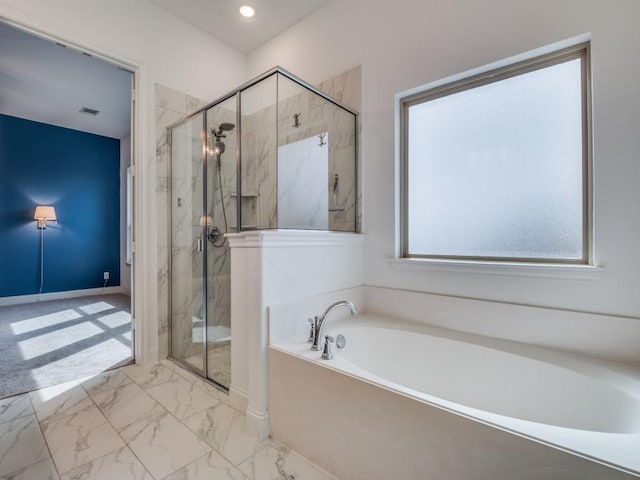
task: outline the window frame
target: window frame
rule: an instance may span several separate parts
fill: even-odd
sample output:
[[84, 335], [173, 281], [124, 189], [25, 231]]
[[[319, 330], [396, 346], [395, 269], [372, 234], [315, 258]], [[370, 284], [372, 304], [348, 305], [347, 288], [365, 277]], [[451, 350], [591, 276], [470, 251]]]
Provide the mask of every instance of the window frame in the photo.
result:
[[[410, 259], [444, 261], [461, 261], [475, 263], [501, 263], [577, 265], [592, 266], [594, 261], [593, 250], [593, 224], [592, 220], [593, 202], [592, 175], [591, 91], [590, 42], [588, 41], [522, 60], [433, 86], [426, 85], [406, 95], [398, 96], [399, 120], [400, 189], [399, 234], [400, 239], [399, 258]], [[408, 155], [409, 107], [416, 105], [530, 72], [560, 64], [575, 59], [581, 59], [582, 140], [582, 257], [577, 259], [567, 258], [508, 257], [419, 254], [409, 253], [408, 236], [409, 227], [408, 208], [408, 179], [409, 162]]]

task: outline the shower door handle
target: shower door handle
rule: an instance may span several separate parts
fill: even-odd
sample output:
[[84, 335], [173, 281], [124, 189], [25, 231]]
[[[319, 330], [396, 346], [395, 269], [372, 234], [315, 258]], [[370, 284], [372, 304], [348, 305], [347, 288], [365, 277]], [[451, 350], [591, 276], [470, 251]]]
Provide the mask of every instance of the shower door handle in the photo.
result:
[[197, 250], [198, 252], [202, 252], [203, 250], [203, 243], [202, 238], [198, 238], [197, 243]]

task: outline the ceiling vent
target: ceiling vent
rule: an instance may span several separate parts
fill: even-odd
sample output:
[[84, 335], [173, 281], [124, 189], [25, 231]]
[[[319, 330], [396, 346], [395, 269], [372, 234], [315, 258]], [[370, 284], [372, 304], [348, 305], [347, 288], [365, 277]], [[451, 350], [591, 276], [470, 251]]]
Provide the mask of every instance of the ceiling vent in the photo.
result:
[[99, 111], [97, 110], [86, 107], [82, 107], [80, 110], [81, 113], [85, 113], [93, 116], [97, 116], [99, 113]]

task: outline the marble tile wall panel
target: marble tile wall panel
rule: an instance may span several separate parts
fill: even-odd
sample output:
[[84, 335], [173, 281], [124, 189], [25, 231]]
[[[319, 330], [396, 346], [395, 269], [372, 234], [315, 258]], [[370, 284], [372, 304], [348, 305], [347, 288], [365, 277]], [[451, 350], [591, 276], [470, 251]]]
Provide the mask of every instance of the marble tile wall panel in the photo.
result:
[[[278, 169], [277, 174], [278, 196], [277, 207], [279, 228], [310, 229], [327, 230], [329, 226], [329, 207], [327, 191], [327, 182], [322, 180], [328, 178], [328, 150], [327, 145], [320, 146], [320, 139], [316, 136], [278, 147]], [[330, 142], [326, 131], [322, 136], [323, 141]]]
[[[169, 287], [169, 255], [171, 251], [169, 243], [169, 205], [173, 205], [170, 201], [170, 186], [174, 187], [175, 183], [170, 180], [170, 153], [166, 127], [182, 118], [200, 104], [200, 100], [164, 86], [156, 84], [155, 88], [156, 134], [156, 186], [157, 223], [158, 307], [159, 326], [158, 351], [159, 358], [164, 358], [168, 352]], [[182, 170], [179, 165], [173, 165], [175, 178], [188, 178], [188, 172]], [[174, 149], [185, 147], [183, 139], [177, 134], [172, 140]]]
[[361, 67], [357, 66], [322, 82], [317, 86], [320, 90], [338, 101], [347, 107], [357, 112], [361, 112]]
[[331, 170], [329, 175], [330, 183], [332, 180], [332, 176], [338, 174], [338, 186], [335, 197], [333, 194], [333, 184], [329, 184], [329, 201], [330, 209], [334, 210], [329, 212], [329, 219], [331, 230], [342, 231], [353, 231], [356, 226], [356, 175], [355, 166], [353, 162], [355, 155], [355, 146], [348, 146], [333, 151], [332, 154]]
[[[332, 212], [329, 217], [329, 229], [334, 230], [353, 231], [356, 220], [356, 168], [354, 160], [357, 125], [353, 116], [304, 88], [294, 86], [292, 82], [281, 76], [281, 93], [284, 97], [279, 100], [277, 107], [277, 124], [278, 146], [290, 144], [329, 131], [329, 174], [327, 180], [327, 193], [330, 203], [333, 199], [333, 181], [337, 172], [339, 176], [339, 205], [346, 208], [344, 213]], [[277, 224], [276, 187], [277, 165], [268, 161], [276, 155], [264, 137], [273, 118], [274, 106], [270, 106], [243, 118], [243, 126], [251, 136], [243, 146], [243, 160], [247, 167], [243, 169], [243, 184], [256, 185], [259, 195], [257, 212], [258, 220], [258, 228], [274, 228], [285, 226]], [[359, 111], [360, 95], [360, 67], [321, 83], [321, 89], [351, 108]], [[351, 147], [352, 156], [349, 162], [345, 163], [345, 154], [349, 152], [346, 147]], [[299, 126], [295, 126], [294, 114], [299, 114]]]
[[[249, 212], [243, 212], [243, 228], [255, 228], [262, 229], [277, 228], [276, 195], [277, 154], [276, 149], [276, 123], [275, 118], [276, 110], [274, 105], [259, 111], [243, 118], [242, 171], [242, 185], [243, 195], [249, 195], [242, 203], [248, 207]], [[250, 224], [245, 219], [253, 219], [255, 211], [256, 225]], [[254, 194], [256, 206], [254, 211], [252, 204]]]
[[[361, 112], [361, 67], [357, 66], [349, 70], [320, 83], [317, 88], [334, 98], [349, 108], [357, 112]], [[362, 188], [356, 188], [357, 193], [356, 202], [356, 216], [355, 220], [357, 232], [361, 231], [362, 215]], [[362, 159], [360, 156], [361, 149], [359, 144], [356, 146], [358, 154], [357, 163], [357, 175], [356, 179], [357, 185], [362, 185], [362, 179], [361, 175], [362, 169]], [[361, 128], [360, 124], [356, 125], [357, 137], [360, 138]], [[336, 230], [342, 230], [342, 222], [335, 223]], [[344, 225], [346, 230], [346, 222]]]

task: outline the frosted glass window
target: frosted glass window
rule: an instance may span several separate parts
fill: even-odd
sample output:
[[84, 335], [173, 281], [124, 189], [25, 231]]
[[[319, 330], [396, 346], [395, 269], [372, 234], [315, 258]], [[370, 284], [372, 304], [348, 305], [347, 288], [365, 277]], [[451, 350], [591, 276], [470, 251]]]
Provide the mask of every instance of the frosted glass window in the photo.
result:
[[404, 256], [421, 256], [546, 261], [586, 262], [587, 256], [585, 242], [585, 221], [587, 204], [585, 134], [586, 126], [584, 49], [583, 53], [550, 63], [547, 56], [542, 66], [519, 73], [508, 72], [456, 89], [454, 93], [414, 97], [404, 104], [405, 171], [404, 176], [405, 199]]

